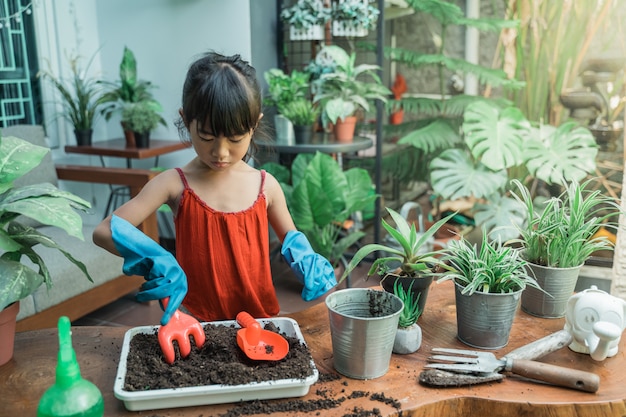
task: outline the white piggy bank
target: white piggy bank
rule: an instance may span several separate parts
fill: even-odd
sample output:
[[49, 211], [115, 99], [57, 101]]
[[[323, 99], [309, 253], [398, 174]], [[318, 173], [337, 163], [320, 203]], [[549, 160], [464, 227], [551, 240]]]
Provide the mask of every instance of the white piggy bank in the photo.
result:
[[621, 334], [626, 326], [626, 301], [622, 300], [592, 286], [588, 289], [575, 294], [568, 300], [566, 311], [566, 321], [565, 328], [573, 337], [573, 342], [568, 346], [575, 352], [591, 354], [592, 359], [599, 361], [617, 354]]

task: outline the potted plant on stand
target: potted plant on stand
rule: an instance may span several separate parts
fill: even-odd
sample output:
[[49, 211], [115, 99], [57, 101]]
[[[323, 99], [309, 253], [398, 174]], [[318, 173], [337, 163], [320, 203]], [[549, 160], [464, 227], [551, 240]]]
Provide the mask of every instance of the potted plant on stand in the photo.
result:
[[90, 146], [92, 142], [93, 127], [97, 116], [97, 111], [100, 104], [101, 89], [96, 80], [87, 76], [87, 72], [90, 66], [91, 60], [83, 72], [79, 66], [79, 57], [74, 57], [69, 60], [72, 76], [70, 82], [55, 76], [49, 71], [41, 71], [38, 75], [50, 81], [61, 95], [60, 103], [63, 109], [58, 113], [58, 116], [64, 118], [73, 125], [76, 141], [78, 146]]
[[415, 223], [410, 224], [401, 214], [390, 208], [386, 208], [396, 225], [395, 228], [382, 218], [381, 222], [383, 227], [390, 236], [390, 240], [384, 244], [373, 243], [363, 246], [356, 252], [339, 281], [345, 279], [358, 264], [369, 256], [380, 252], [384, 255], [374, 260], [368, 272], [368, 276], [378, 274], [381, 278], [381, 285], [391, 293], [397, 281], [407, 291], [411, 291], [419, 306], [419, 310], [423, 313], [429, 289], [434, 277], [441, 275], [442, 271], [448, 269], [448, 265], [437, 256], [443, 252], [429, 250], [427, 244], [441, 227], [452, 218], [454, 214], [449, 215], [439, 220], [422, 233], [418, 233]]
[[297, 0], [294, 4], [281, 10], [280, 17], [282, 22], [289, 25], [290, 33], [290, 38], [292, 41], [299, 40], [324, 40], [324, 26], [330, 18], [331, 13], [331, 9], [325, 6], [323, 0]]
[[369, 0], [339, 0], [333, 3], [331, 16], [333, 36], [358, 37], [366, 37], [370, 29], [374, 29], [380, 13], [377, 7], [374, 7]]
[[125, 126], [133, 132], [135, 140], [135, 146], [138, 148], [149, 148], [150, 132], [158, 126], [162, 118], [153, 108], [148, 102], [139, 102], [137, 103], [131, 103], [125, 106], [122, 110], [122, 114], [121, 119]]
[[[330, 122], [334, 124], [334, 136], [339, 141], [352, 141], [354, 134], [358, 111], [369, 111], [369, 101], [377, 99], [386, 102], [391, 92], [388, 88], [384, 86], [376, 72], [380, 66], [368, 64], [355, 65], [356, 53], [349, 54], [339, 46], [330, 45], [324, 47], [319, 53], [328, 56], [336, 63], [334, 71], [321, 74], [319, 79], [315, 81], [317, 92], [314, 97], [314, 102], [320, 102], [323, 109], [323, 116]], [[369, 76], [371, 81], [361, 80], [365, 76]]]
[[[137, 70], [137, 63], [133, 52], [129, 48], [124, 47], [123, 57], [120, 63], [119, 70], [119, 80], [115, 82], [101, 81], [107, 91], [103, 94], [99, 101], [102, 106], [101, 112], [107, 121], [116, 113], [120, 114], [126, 105], [140, 102], [151, 109], [158, 114], [163, 110], [161, 105], [153, 96], [151, 92], [154, 86], [151, 82], [138, 79]], [[128, 147], [135, 147], [135, 139], [132, 130], [124, 125], [122, 120], [122, 125]], [[167, 126], [165, 120], [161, 117], [159, 121], [163, 126]]]
[[273, 68], [264, 73], [264, 77], [268, 85], [268, 93], [263, 100], [265, 105], [275, 107], [276, 111], [274, 118], [276, 137], [277, 142], [283, 144], [292, 144], [294, 138], [293, 123], [283, 115], [284, 109], [290, 103], [297, 100], [306, 99], [309, 87], [309, 73], [294, 70], [289, 74], [285, 74], [283, 70], [277, 68]]
[[470, 346], [485, 349], [496, 349], [505, 346], [508, 342], [510, 332], [522, 293], [527, 286], [541, 290], [534, 278], [529, 275], [526, 267], [527, 263], [521, 256], [519, 249], [503, 245], [498, 241], [489, 241], [486, 233], [483, 229], [481, 244], [473, 244], [466, 239], [451, 241], [443, 258], [449, 265], [451, 269], [436, 282], [452, 280], [455, 286], [455, 293], [457, 320], [457, 339]]
[[[71, 235], [82, 239], [82, 219], [74, 210], [88, 211], [90, 204], [77, 196], [61, 190], [49, 183], [16, 187], [13, 182], [40, 164], [49, 149], [34, 145], [22, 139], [14, 137], [1, 137], [0, 142], [0, 226], [2, 230], [0, 265], [0, 315], [9, 314], [9, 319], [0, 318], [0, 323], [8, 323], [8, 328], [0, 331], [0, 365], [10, 360], [13, 354], [13, 346], [16, 316], [19, 310], [19, 301], [31, 294], [44, 283], [49, 287], [53, 284], [45, 263], [35, 249], [38, 244], [57, 250], [66, 258], [80, 269], [90, 281], [93, 281], [84, 264], [60, 247], [49, 237], [28, 225], [30, 221], [61, 228]], [[33, 269], [22, 262], [24, 256], [38, 268]]]
[[538, 291], [530, 287], [522, 296], [522, 309], [529, 314], [546, 318], [564, 317], [567, 303], [574, 291], [580, 270], [585, 261], [596, 251], [613, 249], [613, 243], [604, 235], [596, 233], [602, 228], [617, 230], [617, 218], [622, 212], [618, 203], [611, 197], [603, 195], [600, 190], [589, 190], [590, 179], [582, 183], [575, 181], [563, 185], [566, 189], [560, 196], [551, 198], [541, 205], [533, 201], [530, 191], [519, 180], [513, 180], [518, 192], [512, 194], [526, 209], [526, 221], [519, 229], [520, 237], [511, 241], [520, 244], [523, 249], [522, 255], [528, 263], [528, 267], [543, 290]]
[[282, 115], [288, 119], [293, 125], [295, 138], [295, 142], [301, 144], [310, 143], [313, 133], [313, 128], [314, 124], [317, 120], [320, 113], [320, 108], [314, 104], [309, 100], [302, 98], [287, 103], [282, 109]]

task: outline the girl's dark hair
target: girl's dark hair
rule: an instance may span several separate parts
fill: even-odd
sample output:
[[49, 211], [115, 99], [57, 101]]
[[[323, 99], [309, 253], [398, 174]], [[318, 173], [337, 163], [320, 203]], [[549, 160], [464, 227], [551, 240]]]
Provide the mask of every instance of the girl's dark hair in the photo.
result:
[[[259, 132], [259, 118], [262, 112], [262, 96], [255, 69], [238, 55], [226, 56], [210, 51], [194, 62], [189, 68], [183, 88], [182, 101], [182, 117], [176, 123], [181, 139], [186, 142], [190, 141], [188, 128], [192, 120], [196, 119], [198, 128], [217, 136], [222, 135], [229, 137], [245, 134], [253, 130], [255, 135]], [[252, 140], [251, 145], [256, 151], [256, 146]]]

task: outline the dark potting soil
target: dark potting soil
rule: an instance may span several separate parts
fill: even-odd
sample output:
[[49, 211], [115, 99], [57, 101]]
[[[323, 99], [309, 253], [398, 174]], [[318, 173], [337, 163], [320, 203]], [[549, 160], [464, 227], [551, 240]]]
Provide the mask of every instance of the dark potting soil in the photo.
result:
[[[281, 332], [289, 342], [289, 354], [281, 361], [252, 361], [239, 348], [236, 341], [237, 327], [205, 325], [206, 342], [199, 350], [192, 342], [192, 353], [186, 358], [181, 360], [177, 352], [177, 358], [174, 364], [170, 365], [166, 363], [161, 352], [156, 333], [148, 334], [141, 333], [134, 335], [130, 343], [127, 361], [126, 380], [123, 388], [128, 391], [139, 391], [212, 385], [213, 384], [236, 385], [285, 379], [305, 379], [314, 373], [311, 364], [312, 358], [308, 347], [295, 337], [290, 337]], [[382, 415], [375, 403], [383, 403], [400, 410], [400, 405], [398, 401], [383, 394], [358, 391], [347, 392], [347, 388], [338, 393], [315, 386], [344, 378], [338, 374], [320, 373], [318, 382], [310, 388], [315, 390], [315, 398], [306, 400], [299, 399], [252, 401], [234, 403], [229, 411], [218, 417], [231, 417], [282, 412], [294, 412], [298, 415], [306, 413], [323, 414], [321, 410], [330, 410], [338, 407], [348, 399], [366, 398], [374, 403], [370, 408], [356, 407], [342, 417], [369, 417]], [[264, 329], [281, 333], [273, 323], [268, 323]], [[349, 383], [346, 379], [341, 385], [348, 387]]]

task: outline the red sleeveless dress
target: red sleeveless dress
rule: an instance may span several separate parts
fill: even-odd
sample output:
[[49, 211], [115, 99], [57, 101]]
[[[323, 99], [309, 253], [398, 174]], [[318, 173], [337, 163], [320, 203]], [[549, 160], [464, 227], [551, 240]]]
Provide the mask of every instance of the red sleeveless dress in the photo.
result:
[[176, 258], [186, 275], [188, 282], [188, 292], [183, 302], [184, 307], [193, 315], [202, 321], [233, 320], [240, 311], [245, 311], [258, 318], [275, 316], [280, 310], [272, 280], [269, 256], [269, 235], [266, 198], [263, 192], [265, 179], [265, 171], [261, 171], [261, 186], [257, 199], [251, 207], [240, 212], [228, 213], [220, 212], [211, 208], [190, 188], [182, 170], [177, 169], [184, 186], [183, 192], [175, 221], [176, 231]]

